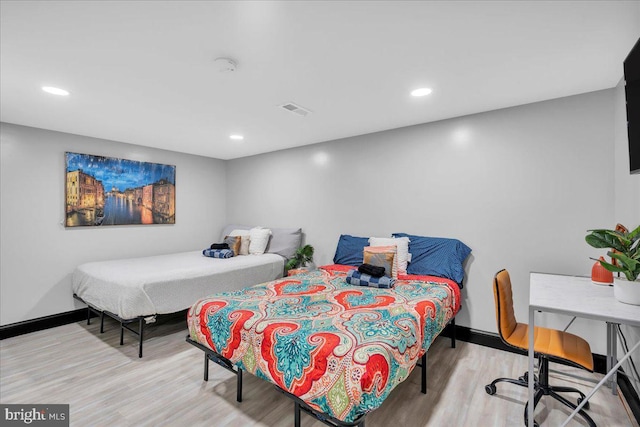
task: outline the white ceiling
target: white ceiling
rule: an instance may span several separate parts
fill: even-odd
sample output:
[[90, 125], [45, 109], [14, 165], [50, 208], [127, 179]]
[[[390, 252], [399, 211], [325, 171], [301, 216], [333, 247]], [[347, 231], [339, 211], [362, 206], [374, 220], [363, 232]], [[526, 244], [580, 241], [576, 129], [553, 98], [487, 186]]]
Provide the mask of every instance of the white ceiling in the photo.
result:
[[[116, 2], [6, 1], [0, 2], [0, 120], [7, 122], [224, 159], [230, 159], [287, 148], [614, 87], [622, 76], [622, 61], [640, 35], [640, 1], [540, 1], [402, 2], [398, 1], [308, 2], [213, 2], [125, 1]], [[212, 60], [225, 55], [239, 62], [236, 72], [218, 73]], [[290, 101], [314, 111], [308, 117], [299, 117], [276, 107]], [[63, 87], [72, 93], [66, 99], [47, 94], [39, 89], [45, 85]], [[414, 99], [408, 92], [421, 86], [433, 87], [433, 95]], [[230, 133], [244, 134], [244, 142], [230, 141]]]

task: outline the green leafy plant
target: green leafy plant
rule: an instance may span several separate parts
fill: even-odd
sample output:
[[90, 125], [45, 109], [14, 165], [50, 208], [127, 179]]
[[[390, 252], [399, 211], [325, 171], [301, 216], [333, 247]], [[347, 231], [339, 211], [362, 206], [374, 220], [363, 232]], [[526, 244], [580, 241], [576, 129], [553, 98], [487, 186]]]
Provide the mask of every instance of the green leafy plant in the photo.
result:
[[299, 248], [291, 259], [286, 263], [286, 269], [289, 270], [304, 266], [308, 263], [312, 262], [313, 258], [314, 250], [313, 246], [307, 244], [307, 245]]
[[587, 230], [591, 233], [585, 237], [586, 242], [591, 246], [595, 248], [609, 248], [607, 255], [616, 261], [617, 266], [606, 261], [599, 260], [602, 266], [609, 271], [623, 273], [629, 281], [635, 281], [640, 275], [640, 225], [631, 232], [605, 229]]

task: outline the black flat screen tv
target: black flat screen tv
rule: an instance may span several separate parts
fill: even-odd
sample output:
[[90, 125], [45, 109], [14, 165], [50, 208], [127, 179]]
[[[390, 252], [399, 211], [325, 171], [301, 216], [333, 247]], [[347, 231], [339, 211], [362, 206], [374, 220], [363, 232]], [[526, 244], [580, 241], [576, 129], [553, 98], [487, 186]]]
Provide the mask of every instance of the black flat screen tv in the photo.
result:
[[631, 174], [640, 174], [640, 38], [634, 46], [624, 62], [625, 89], [626, 101], [627, 125], [629, 147], [630, 169]]

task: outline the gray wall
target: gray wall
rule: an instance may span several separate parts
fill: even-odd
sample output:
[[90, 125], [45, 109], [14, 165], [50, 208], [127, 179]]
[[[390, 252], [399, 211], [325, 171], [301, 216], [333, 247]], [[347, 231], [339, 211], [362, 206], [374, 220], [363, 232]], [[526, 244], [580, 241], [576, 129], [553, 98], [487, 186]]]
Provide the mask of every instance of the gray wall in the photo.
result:
[[[74, 267], [83, 262], [197, 249], [216, 239], [225, 222], [303, 227], [307, 242], [316, 246], [316, 264], [330, 263], [340, 233], [383, 236], [395, 231], [460, 238], [474, 250], [466, 266], [467, 277], [458, 324], [484, 331], [496, 331], [490, 282], [497, 269], [509, 268], [514, 283], [516, 315], [526, 321], [529, 271], [589, 275], [595, 250], [583, 243], [586, 229], [610, 226], [618, 221], [630, 225], [640, 217], [640, 176], [628, 174], [623, 87], [614, 89], [324, 143], [225, 162], [212, 159], [7, 124], [1, 125], [1, 248], [0, 319], [2, 325], [81, 307], [71, 299], [70, 275]], [[64, 215], [64, 150], [177, 165], [177, 223], [172, 226], [130, 226], [66, 230], [60, 223]], [[605, 353], [604, 326], [581, 319], [570, 330], [589, 338], [595, 352]], [[544, 314], [541, 319], [551, 326], [564, 326], [567, 319]], [[631, 337], [638, 339], [637, 330], [630, 330]]]
[[[73, 300], [70, 279], [71, 272], [79, 264], [92, 261], [159, 254], [199, 249], [216, 239], [225, 221], [226, 200], [225, 161], [80, 136], [2, 123], [0, 127], [1, 155], [1, 172], [0, 323], [3, 325], [76, 309], [82, 306]], [[64, 185], [65, 151], [69, 151], [176, 165], [176, 225], [118, 226], [66, 229], [61, 224], [64, 218]]]
[[[331, 263], [340, 233], [364, 236], [386, 236], [394, 232], [458, 238], [474, 249], [466, 267], [467, 277], [463, 294], [463, 308], [457, 319], [458, 324], [485, 331], [496, 331], [491, 280], [500, 268], [509, 268], [514, 286], [516, 315], [523, 321], [527, 320], [529, 271], [589, 275], [593, 262], [588, 258], [598, 254], [583, 241], [587, 229], [615, 225], [613, 184], [614, 180], [614, 89], [597, 92], [329, 142], [231, 161], [227, 165], [227, 218], [238, 223], [304, 227], [307, 242], [316, 247], [316, 264]], [[582, 319], [572, 326], [572, 331], [588, 336], [595, 352], [605, 353], [605, 327]], [[543, 321], [552, 326], [567, 324], [552, 315], [543, 315]]]

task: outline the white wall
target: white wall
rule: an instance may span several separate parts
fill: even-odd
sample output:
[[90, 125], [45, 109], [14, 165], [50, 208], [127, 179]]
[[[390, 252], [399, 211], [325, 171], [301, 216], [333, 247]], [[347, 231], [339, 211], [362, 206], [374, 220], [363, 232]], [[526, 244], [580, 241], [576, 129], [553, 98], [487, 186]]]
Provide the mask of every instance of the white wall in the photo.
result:
[[[597, 92], [329, 142], [229, 161], [227, 165], [227, 218], [232, 222], [278, 226], [301, 226], [306, 234], [306, 241], [316, 247], [316, 264], [331, 263], [340, 233], [364, 236], [385, 236], [395, 232], [458, 238], [474, 249], [466, 267], [463, 307], [457, 319], [458, 324], [482, 331], [496, 331], [491, 282], [494, 274], [503, 267], [510, 271], [514, 287], [516, 316], [526, 322], [530, 271], [588, 275], [593, 262], [588, 258], [597, 254], [583, 241], [587, 229], [615, 224], [613, 186], [614, 182], [613, 139], [614, 90]], [[605, 354], [605, 326], [580, 319], [570, 330], [590, 338], [594, 351]], [[554, 317], [545, 315], [547, 324], [559, 326]]]
[[[628, 141], [624, 85], [624, 81], [621, 80], [615, 89], [614, 116], [615, 123], [614, 128], [614, 161], [615, 173], [614, 177], [615, 199], [614, 209], [615, 215], [615, 221], [625, 225], [630, 229], [640, 225], [640, 174], [632, 175], [629, 172]], [[640, 328], [627, 326], [621, 326], [630, 348], [636, 344], [640, 338]], [[632, 369], [628, 361], [623, 367], [627, 373], [631, 373]], [[636, 366], [640, 366], [640, 359], [637, 355], [632, 358]], [[640, 384], [633, 383], [638, 391], [640, 393]], [[619, 355], [624, 354], [619, 342]]]
[[[84, 262], [200, 249], [215, 240], [224, 224], [226, 192], [225, 174], [226, 162], [219, 160], [80, 136], [2, 123], [0, 127], [1, 155], [0, 323], [3, 325], [76, 309], [83, 306], [72, 299], [70, 276], [75, 266]], [[176, 225], [167, 225], [88, 227], [66, 229], [61, 225], [64, 215], [65, 151], [108, 156], [143, 161], [176, 165]]]
[[[474, 250], [466, 266], [467, 276], [458, 324], [482, 331], [496, 331], [491, 286], [492, 276], [501, 268], [509, 268], [514, 284], [516, 314], [523, 322], [527, 319], [528, 273], [534, 271], [589, 275], [592, 262], [588, 257], [600, 254], [583, 242], [587, 229], [640, 219], [639, 175], [628, 176], [626, 141], [623, 92], [621, 87], [613, 89], [276, 152], [227, 162], [115, 142], [5, 124], [1, 128], [1, 249], [0, 320], [3, 325], [81, 307], [71, 299], [70, 273], [81, 262], [197, 249], [216, 239], [225, 222], [303, 227], [307, 241], [316, 247], [316, 264], [330, 263], [341, 232], [364, 236], [389, 234], [395, 231], [460, 238]], [[177, 224], [171, 225], [66, 229], [59, 224], [64, 214], [64, 151], [72, 151], [177, 165]], [[570, 330], [589, 338], [595, 352], [605, 353], [604, 325], [579, 319]], [[543, 319], [549, 326], [565, 326], [555, 317], [544, 314]]]

